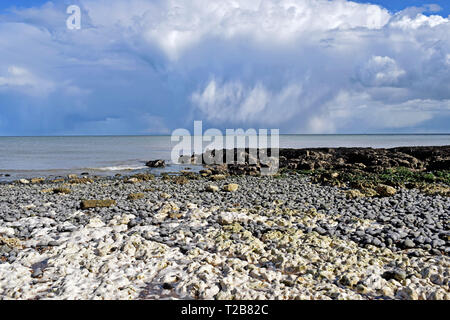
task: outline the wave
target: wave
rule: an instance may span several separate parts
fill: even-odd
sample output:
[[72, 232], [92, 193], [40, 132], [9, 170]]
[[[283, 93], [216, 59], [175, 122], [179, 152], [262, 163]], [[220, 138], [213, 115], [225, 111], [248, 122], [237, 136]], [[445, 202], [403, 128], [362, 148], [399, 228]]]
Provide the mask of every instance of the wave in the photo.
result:
[[87, 170], [102, 171], [126, 171], [139, 170], [143, 169], [148, 168], [148, 167], [140, 165], [133, 166], [127, 165], [120, 165], [116, 166], [112, 166], [96, 168], [91, 168]]

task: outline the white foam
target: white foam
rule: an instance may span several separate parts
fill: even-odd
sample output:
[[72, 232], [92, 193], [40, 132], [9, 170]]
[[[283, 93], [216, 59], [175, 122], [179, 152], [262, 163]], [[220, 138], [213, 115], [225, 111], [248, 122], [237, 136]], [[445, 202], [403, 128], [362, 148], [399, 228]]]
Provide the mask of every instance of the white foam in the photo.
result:
[[136, 166], [124, 165], [120, 165], [118, 166], [113, 166], [97, 168], [93, 168], [92, 170], [101, 171], [127, 171], [138, 170], [148, 168], [145, 166], [140, 165]]

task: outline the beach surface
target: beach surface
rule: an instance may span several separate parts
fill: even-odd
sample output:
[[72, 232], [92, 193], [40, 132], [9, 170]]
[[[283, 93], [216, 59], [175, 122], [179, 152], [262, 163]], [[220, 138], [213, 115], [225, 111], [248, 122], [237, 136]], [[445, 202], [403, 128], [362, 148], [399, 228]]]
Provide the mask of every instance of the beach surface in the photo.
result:
[[[346, 180], [349, 172], [285, 170], [274, 176], [231, 175], [211, 166], [199, 173], [183, 172], [178, 176], [141, 174], [119, 177], [70, 176], [54, 180], [42, 179], [22, 180], [0, 185], [0, 299], [422, 299], [450, 300], [449, 283], [450, 278], [449, 239], [450, 200], [445, 178], [425, 176], [421, 173], [406, 185], [395, 179], [397, 185], [387, 185], [391, 176], [380, 175], [381, 183], [367, 172], [371, 188]], [[392, 178], [405, 173], [404, 169], [392, 172]]]

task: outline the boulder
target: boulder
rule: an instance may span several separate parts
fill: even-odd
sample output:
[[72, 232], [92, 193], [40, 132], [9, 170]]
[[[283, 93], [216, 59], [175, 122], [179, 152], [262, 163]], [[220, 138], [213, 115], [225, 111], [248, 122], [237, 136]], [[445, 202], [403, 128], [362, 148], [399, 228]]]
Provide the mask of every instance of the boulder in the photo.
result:
[[392, 196], [396, 194], [396, 189], [390, 186], [385, 185], [381, 184], [377, 186], [377, 190], [376, 190], [379, 195], [383, 197], [387, 197]]
[[163, 160], [151, 160], [153, 161], [148, 161], [146, 164], [147, 167], [154, 168], [162, 168], [166, 167], [165, 161]]

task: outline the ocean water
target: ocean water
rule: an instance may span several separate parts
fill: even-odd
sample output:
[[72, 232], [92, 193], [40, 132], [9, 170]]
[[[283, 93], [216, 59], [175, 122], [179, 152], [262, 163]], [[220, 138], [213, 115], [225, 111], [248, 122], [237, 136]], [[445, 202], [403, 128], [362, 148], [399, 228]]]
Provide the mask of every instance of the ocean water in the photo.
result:
[[[92, 174], [103, 175], [112, 175], [119, 173], [147, 170], [144, 163], [149, 160], [162, 159], [170, 162], [171, 152], [177, 142], [171, 142], [171, 136], [83, 136], [79, 137], [67, 136], [65, 137], [0, 137], [0, 181], [11, 180], [25, 177], [58, 176], [74, 173], [88, 172]], [[403, 146], [435, 146], [450, 145], [450, 134], [438, 135], [280, 135], [280, 148], [341, 147], [364, 147], [385, 148]], [[187, 166], [169, 165], [165, 170], [151, 169], [157, 173], [163, 171], [177, 171]]]

